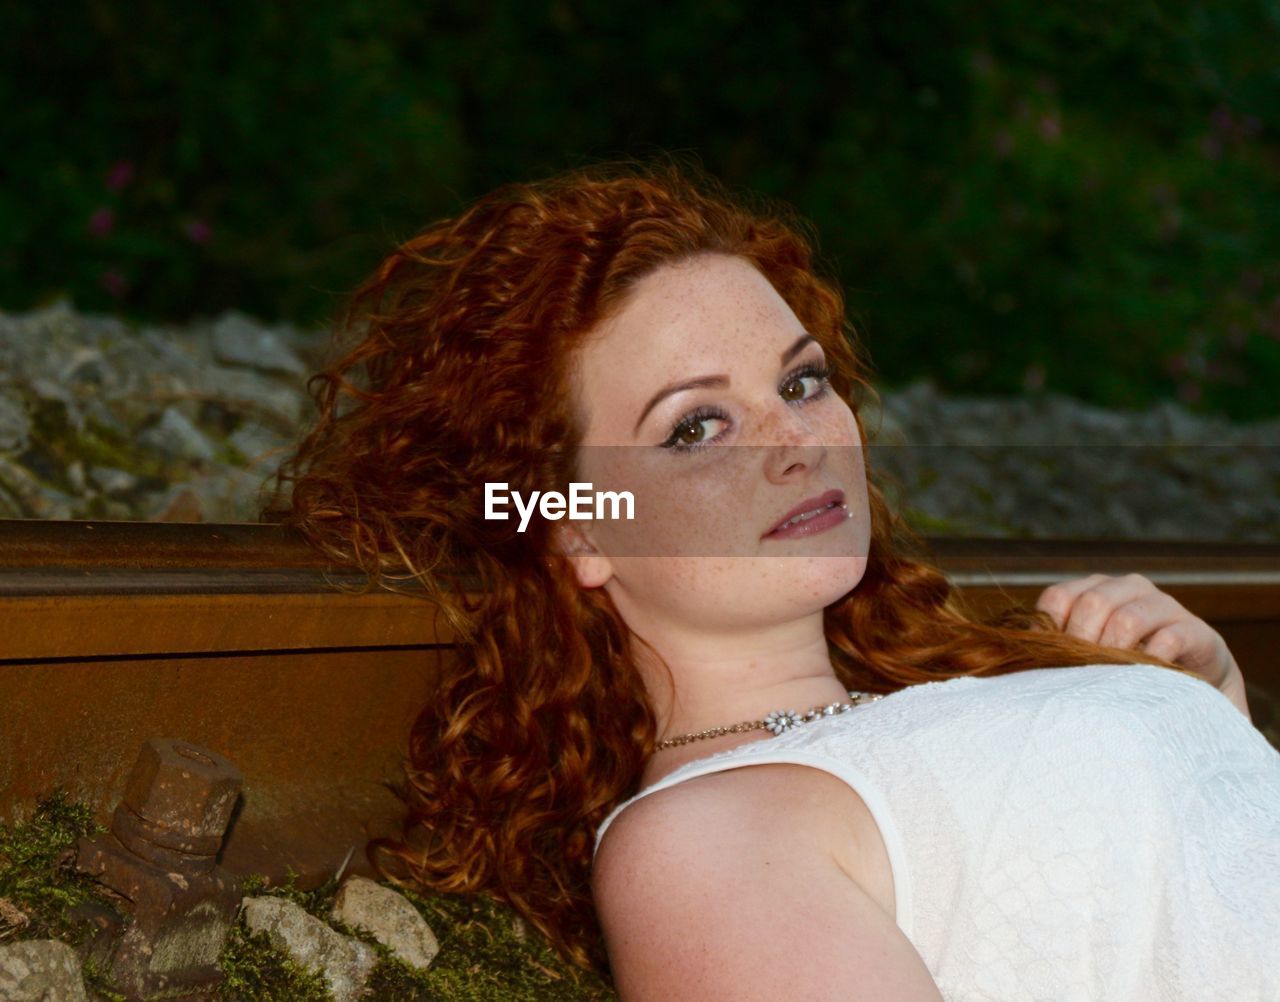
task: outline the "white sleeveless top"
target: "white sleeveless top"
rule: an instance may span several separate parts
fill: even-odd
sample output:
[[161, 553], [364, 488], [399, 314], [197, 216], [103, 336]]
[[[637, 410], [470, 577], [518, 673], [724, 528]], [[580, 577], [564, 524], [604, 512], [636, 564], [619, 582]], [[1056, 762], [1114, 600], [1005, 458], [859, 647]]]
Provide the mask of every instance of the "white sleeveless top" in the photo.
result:
[[597, 832], [596, 849], [613, 818], [638, 798], [695, 777], [754, 764], [789, 763], [813, 766], [845, 780], [867, 804], [884, 840], [893, 872], [897, 924], [919, 952], [946, 1002], [1277, 1002], [1280, 998], [1280, 755], [1221, 692], [1201, 680], [1151, 665], [1093, 665], [1029, 670], [988, 678], [965, 677], [910, 686], [874, 702], [687, 763], [615, 808]]

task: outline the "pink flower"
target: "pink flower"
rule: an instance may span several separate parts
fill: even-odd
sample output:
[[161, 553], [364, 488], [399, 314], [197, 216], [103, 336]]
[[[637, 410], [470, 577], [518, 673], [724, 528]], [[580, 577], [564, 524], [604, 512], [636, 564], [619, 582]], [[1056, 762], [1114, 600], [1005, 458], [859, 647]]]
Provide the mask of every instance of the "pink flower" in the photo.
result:
[[124, 276], [116, 269], [110, 269], [101, 273], [100, 282], [103, 289], [115, 298], [120, 298], [128, 288], [128, 283]]
[[107, 174], [105, 184], [108, 191], [117, 192], [125, 188], [133, 179], [135, 172], [134, 164], [128, 160], [120, 160], [112, 165]]
[[202, 220], [197, 219], [189, 222], [184, 226], [184, 232], [188, 239], [197, 244], [204, 244], [208, 242], [212, 235], [212, 230], [209, 224]]
[[93, 235], [99, 237], [105, 237], [113, 230], [115, 223], [115, 215], [114, 210], [105, 206], [96, 210], [89, 219], [88, 228]]
[[1045, 140], [1050, 141], [1057, 140], [1062, 135], [1062, 127], [1060, 118], [1056, 112], [1050, 112], [1041, 116], [1039, 120], [1039, 131], [1041, 135]]

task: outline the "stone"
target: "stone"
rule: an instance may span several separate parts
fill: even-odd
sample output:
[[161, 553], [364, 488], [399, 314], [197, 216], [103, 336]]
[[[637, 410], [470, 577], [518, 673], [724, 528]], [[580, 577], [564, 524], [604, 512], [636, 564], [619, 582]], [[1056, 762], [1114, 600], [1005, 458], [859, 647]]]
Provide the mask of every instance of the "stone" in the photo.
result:
[[301, 385], [286, 384], [255, 371], [213, 367], [203, 374], [202, 387], [221, 403], [234, 411], [270, 424], [281, 433], [292, 436], [298, 432], [307, 402]]
[[347, 878], [338, 890], [331, 914], [332, 918], [354, 929], [361, 929], [370, 933], [396, 956], [412, 967], [426, 969], [439, 951], [439, 944], [429, 925], [420, 913], [403, 895], [368, 878], [353, 875]]
[[227, 311], [214, 323], [211, 331], [213, 356], [219, 363], [256, 369], [268, 373], [277, 373], [290, 376], [303, 376], [307, 370], [306, 365], [283, 340], [271, 331], [256, 324], [238, 311]]
[[31, 421], [21, 397], [15, 391], [0, 387], [0, 451], [19, 453], [27, 449], [31, 427]]
[[24, 512], [24, 516], [48, 520], [66, 520], [72, 518], [77, 504], [77, 499], [43, 483], [25, 467], [0, 455], [0, 493], [7, 493], [18, 502]]
[[88, 1002], [79, 958], [72, 946], [57, 940], [31, 940], [0, 946], [0, 998], [8, 1002]]
[[272, 472], [284, 457], [284, 452], [290, 441], [275, 430], [255, 420], [247, 420], [229, 436], [228, 440], [246, 459], [251, 468], [260, 469], [265, 473]]
[[176, 407], [170, 406], [165, 408], [158, 423], [147, 428], [138, 435], [139, 443], [174, 458], [210, 462], [215, 460], [215, 452], [207, 437], [186, 417]]
[[360, 997], [367, 980], [378, 960], [377, 952], [365, 942], [341, 934], [291, 901], [276, 896], [259, 896], [243, 898], [243, 917], [247, 928], [253, 933], [264, 933], [299, 966], [313, 973], [323, 973], [328, 980], [335, 1002], [353, 1002]]
[[116, 497], [127, 494], [136, 488], [138, 484], [138, 478], [127, 471], [107, 466], [89, 466], [86, 471], [89, 480], [103, 493], [111, 497]]

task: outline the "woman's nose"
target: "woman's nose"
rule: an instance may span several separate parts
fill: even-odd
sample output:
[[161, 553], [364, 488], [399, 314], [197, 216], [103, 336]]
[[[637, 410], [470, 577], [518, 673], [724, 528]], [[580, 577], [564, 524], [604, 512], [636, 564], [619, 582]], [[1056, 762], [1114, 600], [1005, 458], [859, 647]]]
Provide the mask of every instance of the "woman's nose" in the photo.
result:
[[811, 468], [821, 463], [828, 449], [821, 433], [821, 426], [798, 409], [784, 404], [785, 411], [772, 410], [762, 422], [760, 444], [766, 454], [766, 465], [770, 475], [782, 475], [798, 464]]

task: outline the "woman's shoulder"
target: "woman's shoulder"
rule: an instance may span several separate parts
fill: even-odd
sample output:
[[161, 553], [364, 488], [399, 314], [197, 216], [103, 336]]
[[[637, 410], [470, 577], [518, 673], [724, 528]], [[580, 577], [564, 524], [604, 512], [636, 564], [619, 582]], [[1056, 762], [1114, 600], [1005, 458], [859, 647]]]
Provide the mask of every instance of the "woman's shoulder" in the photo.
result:
[[790, 860], [821, 859], [832, 862], [845, 877], [857, 884], [892, 919], [897, 913], [894, 883], [888, 853], [877, 824], [865, 802], [849, 784], [821, 768], [790, 762], [764, 763], [702, 775], [642, 797], [619, 815], [623, 830], [615, 836], [610, 853], [648, 858], [656, 842], [668, 838], [724, 838], [727, 832], [742, 847], [774, 846]]
[[629, 832], [620, 842], [643, 836], [646, 831], [707, 825], [731, 826], [736, 830], [762, 837], [774, 837], [782, 825], [795, 830], [798, 838], [817, 831], [813, 824], [798, 824], [816, 814], [822, 802], [813, 787], [826, 782], [817, 770], [783, 763], [759, 763], [747, 768], [732, 768], [696, 776], [634, 797], [616, 816], [600, 847], [620, 830]]

